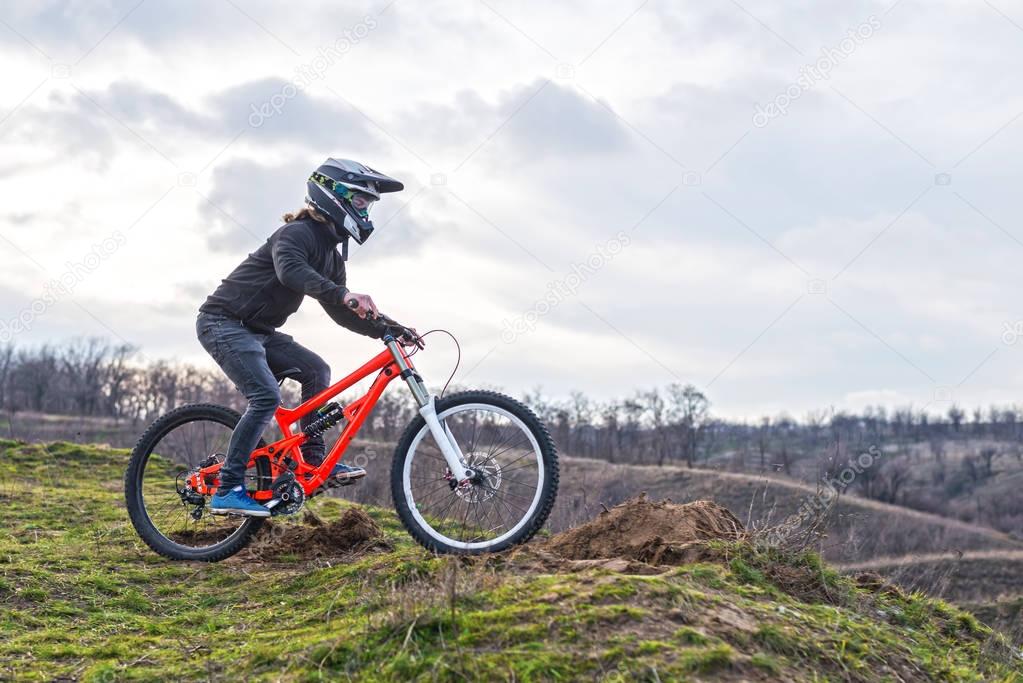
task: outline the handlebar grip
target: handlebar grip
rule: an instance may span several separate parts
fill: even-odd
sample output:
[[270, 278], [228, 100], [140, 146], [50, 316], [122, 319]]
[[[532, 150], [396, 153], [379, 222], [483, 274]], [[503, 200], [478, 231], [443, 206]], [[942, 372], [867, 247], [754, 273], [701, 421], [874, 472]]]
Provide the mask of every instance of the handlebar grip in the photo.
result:
[[[367, 311], [364, 317], [365, 320], [395, 327], [404, 328], [400, 324], [387, 316], [379, 313], [375, 314], [371, 311]], [[360, 304], [354, 299], [347, 302], [347, 306], [353, 310], [357, 310]]]
[[[357, 311], [359, 307], [359, 302], [354, 299], [347, 301], [347, 306], [354, 311]], [[366, 320], [372, 321], [378, 318], [374, 315], [372, 311], [367, 311], [362, 317]]]

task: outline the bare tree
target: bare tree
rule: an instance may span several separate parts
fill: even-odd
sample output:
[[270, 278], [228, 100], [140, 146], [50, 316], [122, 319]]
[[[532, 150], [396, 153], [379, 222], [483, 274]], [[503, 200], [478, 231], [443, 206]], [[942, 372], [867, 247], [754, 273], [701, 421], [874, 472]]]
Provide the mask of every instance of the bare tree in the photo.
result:
[[955, 433], [959, 433], [964, 418], [966, 414], [958, 405], [952, 404], [948, 410], [947, 415]]
[[983, 472], [986, 477], [991, 477], [993, 474], [993, 463], [995, 458], [999, 455], [999, 451], [994, 448], [983, 448], [978, 455], [983, 463]]
[[684, 386], [674, 383], [668, 386], [668, 393], [672, 406], [673, 413], [681, 424], [683, 436], [683, 453], [687, 466], [691, 467], [695, 464], [700, 433], [709, 414], [709, 402], [706, 396], [690, 383]]

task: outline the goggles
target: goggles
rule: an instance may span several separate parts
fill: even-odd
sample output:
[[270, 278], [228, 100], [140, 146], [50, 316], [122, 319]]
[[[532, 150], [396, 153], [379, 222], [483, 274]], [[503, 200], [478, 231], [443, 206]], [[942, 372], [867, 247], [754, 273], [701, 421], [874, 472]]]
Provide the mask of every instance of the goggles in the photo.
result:
[[346, 187], [347, 191], [345, 197], [358, 212], [364, 217], [368, 216], [371, 206], [375, 203], [375, 198], [370, 195], [354, 191]]
[[318, 172], [314, 172], [309, 179], [329, 190], [337, 196], [345, 200], [364, 218], [368, 216], [370, 209], [377, 197], [371, 194], [360, 192], [347, 186], [346, 185]]

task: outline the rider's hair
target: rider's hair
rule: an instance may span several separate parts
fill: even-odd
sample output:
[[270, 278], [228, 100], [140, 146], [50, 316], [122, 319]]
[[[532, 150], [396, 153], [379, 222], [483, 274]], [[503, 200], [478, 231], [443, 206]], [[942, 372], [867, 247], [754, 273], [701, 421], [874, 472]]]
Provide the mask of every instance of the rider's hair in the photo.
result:
[[322, 223], [328, 223], [329, 219], [321, 214], [312, 207], [307, 205], [295, 212], [290, 212], [286, 213], [282, 216], [282, 220], [286, 223], [309, 219]]

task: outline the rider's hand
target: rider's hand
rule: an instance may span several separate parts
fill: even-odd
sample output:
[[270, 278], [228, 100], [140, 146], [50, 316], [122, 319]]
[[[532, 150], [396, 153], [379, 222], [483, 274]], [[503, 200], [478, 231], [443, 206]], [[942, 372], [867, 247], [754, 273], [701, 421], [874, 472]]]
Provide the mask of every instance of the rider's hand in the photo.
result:
[[425, 349], [425, 343], [421, 337], [414, 328], [405, 327], [399, 338], [400, 342], [405, 345], [414, 345], [421, 349]]
[[371, 297], [368, 295], [349, 292], [344, 297], [345, 304], [351, 308], [359, 317], [365, 318], [378, 316], [379, 312]]

